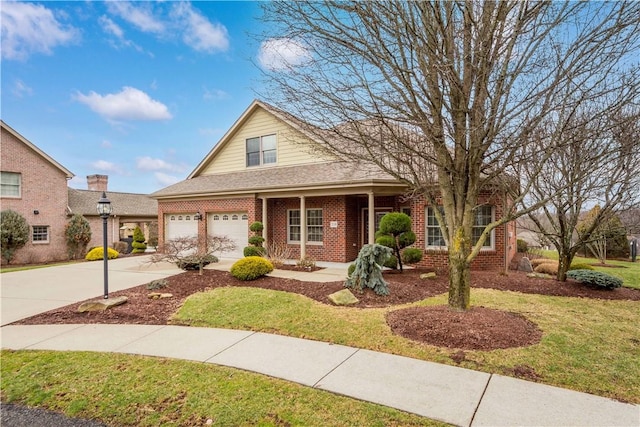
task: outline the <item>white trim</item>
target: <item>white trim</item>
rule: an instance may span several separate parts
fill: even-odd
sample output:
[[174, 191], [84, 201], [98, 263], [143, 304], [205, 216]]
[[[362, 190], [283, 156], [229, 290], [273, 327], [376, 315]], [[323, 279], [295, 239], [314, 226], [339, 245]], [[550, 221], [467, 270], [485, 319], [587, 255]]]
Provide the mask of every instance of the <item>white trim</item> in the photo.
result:
[[[448, 252], [448, 246], [444, 245], [442, 246], [438, 246], [428, 245], [428, 230], [430, 227], [428, 223], [428, 210], [433, 206], [425, 206], [424, 215], [424, 232], [425, 250], [446, 251]], [[495, 251], [495, 227], [490, 234], [490, 245], [483, 246], [480, 251]], [[491, 206], [491, 222], [495, 221], [495, 212], [496, 206], [494, 205], [485, 204], [478, 207]], [[474, 225], [472, 228], [472, 233], [474, 228], [478, 228]], [[436, 226], [431, 226], [433, 229]], [[471, 243], [475, 245], [475, 242]], [[475, 218], [474, 223], [475, 225]]]

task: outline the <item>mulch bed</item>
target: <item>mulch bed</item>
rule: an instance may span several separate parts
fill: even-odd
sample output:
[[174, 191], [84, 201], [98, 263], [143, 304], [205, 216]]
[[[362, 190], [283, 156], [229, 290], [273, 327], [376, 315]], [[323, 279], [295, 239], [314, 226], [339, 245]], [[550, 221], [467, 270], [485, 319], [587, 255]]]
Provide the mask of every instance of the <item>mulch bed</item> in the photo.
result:
[[[331, 304], [327, 296], [344, 288], [342, 281], [326, 283], [267, 277], [247, 282], [239, 281], [226, 272], [206, 269], [201, 277], [197, 272], [185, 272], [167, 278], [168, 287], [157, 290], [150, 290], [144, 285], [109, 294], [113, 298], [124, 294], [129, 298], [127, 303], [105, 311], [81, 313], [77, 312], [79, 303], [56, 309], [15, 323], [26, 324], [109, 323], [114, 324], [167, 324], [171, 315], [177, 311], [187, 297], [195, 293], [226, 286], [254, 287], [298, 293], [325, 304]], [[460, 313], [443, 306], [417, 307], [393, 311], [387, 314], [387, 322], [394, 332], [413, 340], [438, 346], [468, 350], [486, 350], [524, 346], [539, 342], [542, 333], [537, 326], [517, 314], [475, 306], [468, 312]], [[473, 271], [471, 277], [472, 287], [546, 295], [603, 299], [640, 301], [640, 290], [621, 288], [613, 290], [596, 289], [588, 287], [571, 280], [563, 283], [553, 279], [529, 278], [524, 273], [512, 271], [507, 275], [494, 272]], [[391, 296], [379, 296], [371, 291], [355, 294], [360, 301], [352, 307], [363, 309], [378, 307], [390, 307], [422, 300], [448, 291], [448, 277], [442, 276], [432, 279], [420, 279], [420, 275], [428, 270], [414, 269], [403, 272], [385, 272], [385, 279], [389, 284]], [[165, 299], [148, 299], [149, 292], [171, 293], [174, 297]]]

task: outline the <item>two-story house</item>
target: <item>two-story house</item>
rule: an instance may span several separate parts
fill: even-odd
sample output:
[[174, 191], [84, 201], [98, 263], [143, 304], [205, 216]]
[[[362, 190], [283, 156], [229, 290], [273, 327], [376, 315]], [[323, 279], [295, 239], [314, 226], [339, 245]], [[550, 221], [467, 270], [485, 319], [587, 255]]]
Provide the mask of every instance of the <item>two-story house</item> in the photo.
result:
[[[431, 207], [421, 197], [406, 199], [407, 186], [373, 165], [339, 161], [321, 156], [312, 149], [316, 142], [299, 127], [299, 120], [261, 101], [254, 101], [185, 180], [151, 194], [158, 201], [159, 217], [159, 234], [161, 242], [181, 236], [225, 235], [235, 240], [237, 247], [235, 252], [223, 256], [240, 257], [249, 237], [249, 225], [256, 220], [264, 224], [263, 237], [269, 242], [289, 246], [295, 259], [308, 256], [317, 261], [348, 262], [354, 260], [363, 244], [374, 242], [374, 234], [380, 219], [387, 212], [405, 212], [411, 216], [417, 239], [415, 246], [426, 250], [422, 264], [426, 266], [442, 266], [446, 264], [446, 250]], [[510, 223], [494, 230], [485, 243], [485, 248], [474, 262], [473, 268], [493, 269], [507, 266], [515, 253], [515, 225]], [[486, 196], [476, 216], [479, 234], [487, 223], [502, 214], [503, 197]]]
[[29, 264], [68, 260], [66, 240], [64, 232], [71, 215], [75, 213], [82, 214], [89, 222], [92, 232], [92, 238], [87, 247], [99, 246], [103, 245], [103, 220], [97, 215], [96, 204], [105, 190], [113, 208], [113, 213], [108, 219], [108, 242], [110, 246], [122, 237], [127, 237], [125, 230], [132, 230], [136, 224], [147, 230], [146, 225], [157, 220], [157, 201], [143, 194], [108, 192], [108, 177], [104, 175], [91, 175], [87, 177], [88, 190], [68, 188], [68, 181], [75, 175], [3, 121], [0, 121], [1, 129], [0, 152], [1, 185], [0, 198], [0, 210], [14, 210], [25, 218], [30, 228], [30, 240], [24, 247], [18, 250], [12, 262], [16, 264]]

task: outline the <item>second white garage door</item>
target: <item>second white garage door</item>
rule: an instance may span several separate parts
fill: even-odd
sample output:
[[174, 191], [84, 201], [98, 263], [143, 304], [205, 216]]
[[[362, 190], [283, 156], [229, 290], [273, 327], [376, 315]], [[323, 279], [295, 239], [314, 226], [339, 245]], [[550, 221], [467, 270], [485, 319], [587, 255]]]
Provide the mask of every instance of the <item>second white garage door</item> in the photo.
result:
[[244, 247], [248, 246], [248, 216], [246, 212], [232, 212], [230, 213], [210, 213], [208, 216], [208, 226], [209, 234], [215, 236], [227, 236], [235, 242], [236, 247], [236, 251], [220, 254], [225, 258], [242, 258]]

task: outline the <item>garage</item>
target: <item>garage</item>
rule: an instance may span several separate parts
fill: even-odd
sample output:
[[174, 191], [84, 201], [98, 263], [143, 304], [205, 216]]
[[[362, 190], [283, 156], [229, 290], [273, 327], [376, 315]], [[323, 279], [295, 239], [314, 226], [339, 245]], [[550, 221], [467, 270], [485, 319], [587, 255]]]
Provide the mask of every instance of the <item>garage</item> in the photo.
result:
[[198, 234], [198, 222], [195, 217], [196, 213], [190, 214], [183, 214], [169, 214], [165, 215], [166, 232], [165, 233], [166, 239], [167, 241], [181, 237], [196, 237]]
[[230, 212], [228, 213], [212, 213], [208, 214], [208, 226], [209, 234], [215, 236], [226, 236], [234, 241], [236, 245], [236, 250], [232, 252], [228, 252], [220, 255], [225, 258], [242, 258], [244, 249], [248, 244], [248, 216], [246, 212]]

